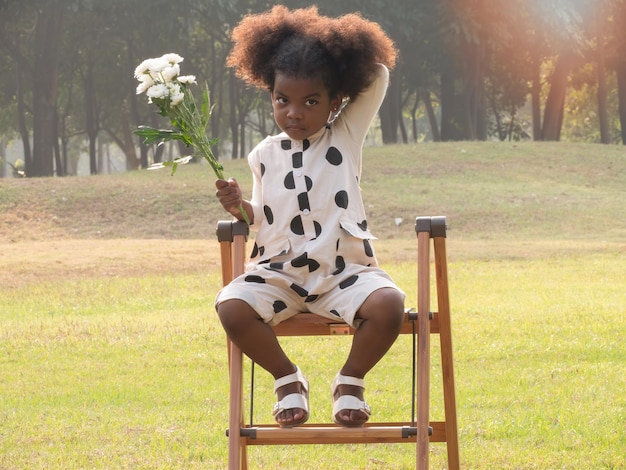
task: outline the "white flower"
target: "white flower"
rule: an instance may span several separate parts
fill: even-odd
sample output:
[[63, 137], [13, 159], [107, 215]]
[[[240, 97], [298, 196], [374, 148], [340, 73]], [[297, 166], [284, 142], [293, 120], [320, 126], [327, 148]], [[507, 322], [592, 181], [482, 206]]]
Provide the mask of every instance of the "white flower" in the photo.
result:
[[142, 76], [138, 77], [140, 83], [137, 87], [136, 92], [138, 94], [140, 94], [144, 92], [148, 89], [155, 84], [155, 83], [151, 76], [149, 75], [140, 75]]
[[184, 94], [181, 89], [179, 84], [174, 83], [168, 83], [168, 90], [170, 101], [170, 106], [175, 106], [182, 102], [184, 98]]
[[134, 74], [135, 78], [141, 79], [139, 78], [143, 76], [144, 76], [150, 72], [150, 67], [154, 59], [147, 59], [143, 61], [136, 68]]
[[179, 75], [180, 71], [180, 68], [178, 64], [173, 64], [175, 65], [169, 65], [162, 70], [161, 75], [164, 81], [169, 82]]
[[187, 75], [183, 76], [179, 76], [177, 80], [179, 83], [188, 84], [196, 84], [196, 77], [193, 75]]
[[184, 60], [184, 58], [179, 55], [175, 53], [167, 53], [169, 54], [165, 54], [160, 58], [169, 64], [170, 65], [178, 64]]
[[165, 84], [161, 83], [157, 83], [147, 89], [146, 94], [149, 98], [161, 99], [165, 99], [169, 96], [169, 92], [168, 88]]

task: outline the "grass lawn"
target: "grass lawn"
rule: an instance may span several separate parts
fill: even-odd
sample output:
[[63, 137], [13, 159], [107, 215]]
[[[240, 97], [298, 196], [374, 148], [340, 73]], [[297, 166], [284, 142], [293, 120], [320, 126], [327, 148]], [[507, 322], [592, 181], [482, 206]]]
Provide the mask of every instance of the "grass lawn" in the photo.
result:
[[[211, 178], [205, 167], [184, 167], [172, 178], [167, 173], [139, 172], [123, 175], [60, 179], [0, 180], [0, 401], [0, 469], [53, 468], [226, 468], [227, 366], [225, 338], [211, 305], [220, 284], [213, 226], [223, 216], [212, 197]], [[626, 211], [626, 150], [621, 147], [559, 144], [454, 143], [367, 149], [362, 188], [377, 240], [378, 259], [407, 292], [407, 305], [415, 305], [415, 239], [410, 225], [416, 215], [447, 215], [450, 288], [462, 468], [469, 469], [626, 469]], [[414, 445], [352, 445], [250, 448], [251, 468], [396, 469], [413, 468]], [[349, 339], [287, 339], [284, 344], [311, 382], [312, 422], [329, 419], [331, 405], [328, 388], [349, 347]], [[366, 396], [377, 420], [404, 420], [408, 407], [404, 392], [410, 385], [407, 339], [402, 338], [368, 376]], [[273, 401], [271, 377], [260, 370], [255, 398], [257, 419], [270, 420]], [[433, 368], [433, 418], [442, 418], [437, 364]], [[244, 161], [226, 162], [226, 172], [249, 184]], [[431, 468], [446, 468], [444, 445], [432, 444]]]

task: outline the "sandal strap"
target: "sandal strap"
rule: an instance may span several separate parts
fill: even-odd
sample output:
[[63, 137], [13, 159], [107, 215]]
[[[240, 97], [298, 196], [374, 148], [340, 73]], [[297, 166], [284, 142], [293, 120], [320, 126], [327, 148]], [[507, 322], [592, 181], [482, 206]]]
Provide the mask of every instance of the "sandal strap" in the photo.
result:
[[339, 411], [344, 410], [359, 410], [365, 412], [369, 417], [371, 414], [371, 410], [368, 404], [364, 401], [352, 395], [343, 395], [333, 402], [333, 416], [335, 416]]
[[308, 382], [302, 373], [300, 369], [296, 366], [297, 371], [293, 373], [275, 380], [274, 385], [274, 392], [276, 393], [277, 389], [281, 387], [292, 383], [299, 382], [302, 386], [304, 391], [308, 393]]
[[304, 410], [308, 414], [309, 410], [308, 401], [306, 396], [302, 394], [296, 393], [286, 395], [283, 399], [275, 403], [272, 413], [274, 417], [279, 413], [285, 410], [299, 408]]
[[336, 390], [339, 385], [348, 385], [360, 387], [365, 390], [364, 379], [355, 377], [347, 376], [338, 373], [335, 378], [332, 385], [332, 395], [335, 395]]

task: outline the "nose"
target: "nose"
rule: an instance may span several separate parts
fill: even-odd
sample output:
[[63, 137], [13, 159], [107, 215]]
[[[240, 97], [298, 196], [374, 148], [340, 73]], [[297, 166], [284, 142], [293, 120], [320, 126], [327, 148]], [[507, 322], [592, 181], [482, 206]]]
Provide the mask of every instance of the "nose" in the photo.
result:
[[302, 113], [299, 107], [295, 105], [293, 105], [288, 107], [287, 116], [289, 119], [301, 119], [302, 117]]

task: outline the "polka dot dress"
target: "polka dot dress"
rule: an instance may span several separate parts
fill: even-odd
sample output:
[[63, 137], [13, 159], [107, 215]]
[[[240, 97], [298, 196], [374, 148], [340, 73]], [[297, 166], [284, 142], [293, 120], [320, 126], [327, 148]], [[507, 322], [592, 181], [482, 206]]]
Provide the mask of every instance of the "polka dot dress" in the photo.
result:
[[251, 153], [248, 159], [254, 178], [252, 204], [254, 211], [254, 226], [257, 232], [246, 272], [219, 293], [215, 303], [234, 298], [244, 300], [254, 308], [265, 321], [274, 324], [297, 313], [307, 311], [330, 317], [340, 317], [354, 326], [354, 316], [364, 301], [373, 291], [383, 287], [397, 287], [386, 273], [378, 268], [371, 240], [375, 238], [369, 231], [359, 187], [361, 168], [361, 148], [369, 126], [383, 99], [388, 79], [387, 69], [381, 66], [379, 76], [369, 89], [347, 106], [333, 122], [305, 140], [292, 140], [284, 133], [266, 138]]

